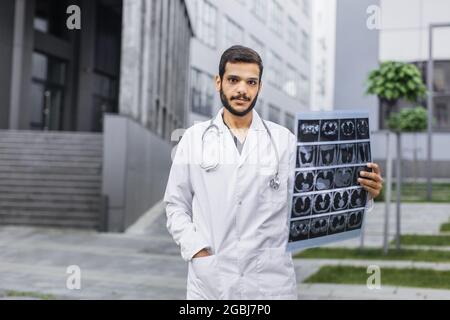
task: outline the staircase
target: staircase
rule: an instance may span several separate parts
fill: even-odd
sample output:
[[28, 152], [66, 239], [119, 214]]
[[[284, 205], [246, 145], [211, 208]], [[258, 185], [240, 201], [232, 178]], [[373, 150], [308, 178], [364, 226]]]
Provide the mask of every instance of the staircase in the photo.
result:
[[102, 167], [103, 135], [95, 133], [24, 131], [0, 130], [0, 225], [20, 225], [96, 229], [100, 228], [101, 206], [101, 189]]

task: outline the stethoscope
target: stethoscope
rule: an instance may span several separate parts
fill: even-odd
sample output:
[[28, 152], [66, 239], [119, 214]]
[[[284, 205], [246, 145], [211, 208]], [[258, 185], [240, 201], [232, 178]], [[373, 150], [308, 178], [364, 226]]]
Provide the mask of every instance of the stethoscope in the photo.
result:
[[[208, 172], [211, 171], [216, 170], [219, 165], [219, 161], [217, 161], [213, 164], [205, 164], [203, 155], [204, 149], [204, 142], [206, 134], [211, 130], [215, 131], [217, 139], [221, 138], [220, 137], [220, 130], [217, 125], [213, 123], [214, 117], [210, 122], [208, 126], [204, 131], [202, 135], [202, 161], [200, 167]], [[277, 162], [277, 167], [276, 171], [274, 175], [270, 180], [269, 185], [273, 190], [278, 190], [280, 185], [280, 180], [278, 175], [279, 171], [279, 164], [280, 166], [278, 151], [273, 139], [271, 132], [263, 119], [261, 119], [262, 122], [270, 139], [272, 145], [275, 151], [276, 158]]]

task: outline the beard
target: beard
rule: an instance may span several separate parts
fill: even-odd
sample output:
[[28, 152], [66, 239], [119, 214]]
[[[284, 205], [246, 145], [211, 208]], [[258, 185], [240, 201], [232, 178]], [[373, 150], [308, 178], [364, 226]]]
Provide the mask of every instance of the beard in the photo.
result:
[[[239, 111], [232, 107], [228, 99], [223, 92], [222, 87], [220, 90], [220, 98], [223, 105], [230, 113], [236, 116], [242, 117], [249, 113], [254, 107], [256, 104], [258, 96], [258, 94], [257, 93], [255, 97], [248, 108], [242, 111]], [[245, 96], [246, 95], [242, 96], [237, 96], [231, 97], [230, 101], [231, 100], [242, 99], [242, 98], [250, 100]]]

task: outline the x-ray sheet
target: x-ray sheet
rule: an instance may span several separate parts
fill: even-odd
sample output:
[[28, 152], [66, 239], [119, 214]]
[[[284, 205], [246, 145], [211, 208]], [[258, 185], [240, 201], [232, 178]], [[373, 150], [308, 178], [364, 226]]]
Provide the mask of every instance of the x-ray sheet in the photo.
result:
[[296, 125], [297, 147], [294, 189], [289, 208], [290, 212], [288, 250], [292, 251], [296, 250], [360, 236], [364, 221], [367, 192], [358, 184], [357, 179], [361, 170], [371, 171], [366, 164], [371, 161], [371, 153], [369, 119], [368, 113], [363, 112], [341, 111], [339, 112], [320, 112], [298, 113], [296, 117]]

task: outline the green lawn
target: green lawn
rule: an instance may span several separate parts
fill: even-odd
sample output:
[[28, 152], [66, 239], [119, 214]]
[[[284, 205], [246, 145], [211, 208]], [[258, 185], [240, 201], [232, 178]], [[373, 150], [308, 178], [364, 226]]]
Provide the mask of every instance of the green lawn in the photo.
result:
[[364, 259], [373, 260], [406, 260], [413, 261], [436, 262], [450, 262], [450, 251], [424, 250], [402, 249], [398, 251], [391, 248], [386, 256], [384, 254], [382, 249], [374, 248], [357, 249], [345, 248], [311, 248], [313, 249], [308, 249], [295, 255], [294, 258], [313, 259], [357, 259], [366, 260]]
[[[388, 285], [396, 286], [429, 288], [442, 289], [450, 289], [450, 271], [440, 271], [425, 269], [411, 269], [381, 268], [380, 281], [381, 279], [381, 286]], [[304, 281], [306, 283], [324, 283], [345, 284], [366, 285], [368, 277], [372, 275], [367, 273], [367, 269], [362, 267], [340, 266], [323, 266], [314, 274]]]
[[[400, 239], [400, 243], [403, 245], [415, 245], [436, 246], [449, 246], [450, 248], [450, 235], [416, 235], [412, 234], [410, 235], [401, 235]], [[391, 243], [392, 245], [395, 244], [395, 240], [392, 240]]]
[[442, 224], [440, 228], [440, 232], [450, 232], [450, 222]]
[[26, 297], [39, 299], [44, 300], [54, 300], [55, 298], [53, 295], [49, 294], [45, 294], [37, 292], [28, 292], [12, 290], [8, 290], [5, 292], [6, 296], [14, 298], [15, 297]]
[[[402, 189], [402, 202], [427, 202], [426, 196], [427, 188], [426, 183], [416, 183], [416, 184], [408, 182], [409, 183], [403, 183], [401, 187]], [[450, 183], [432, 183], [432, 202], [450, 202]], [[396, 201], [396, 185], [394, 182], [392, 185], [392, 201]], [[379, 197], [374, 200], [378, 201], [384, 201], [384, 196], [385, 186], [383, 189]]]

